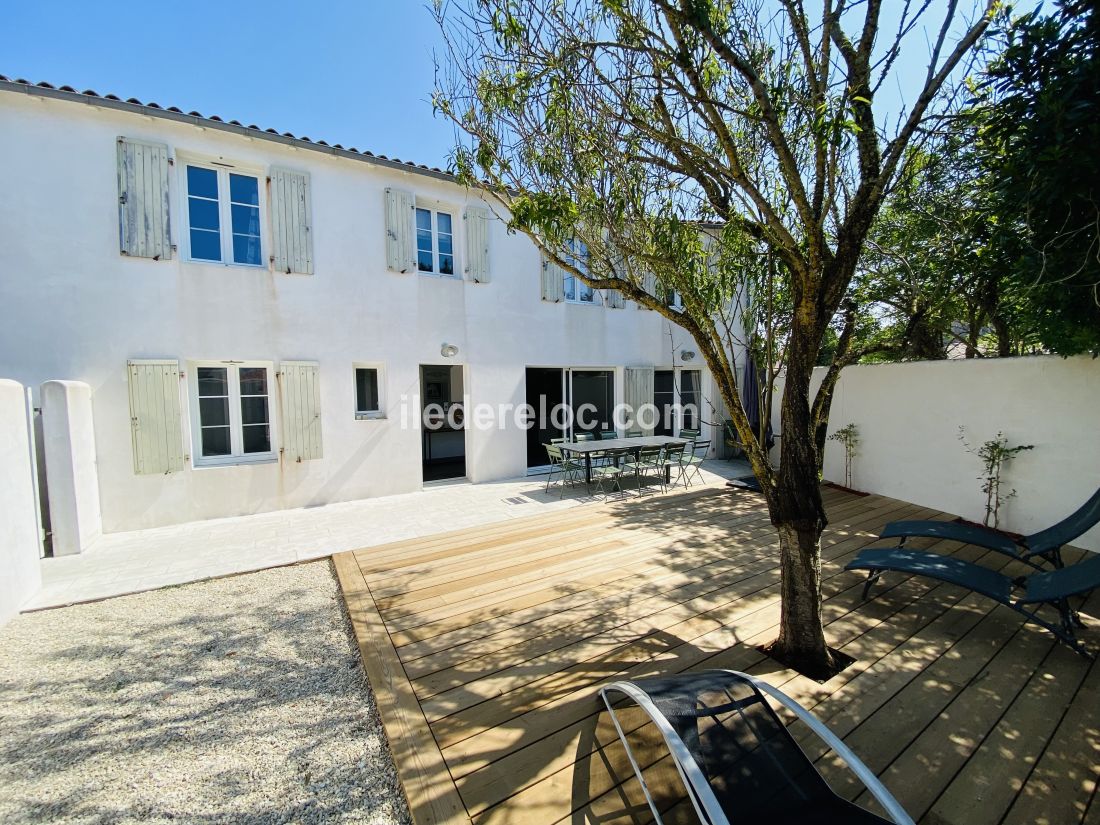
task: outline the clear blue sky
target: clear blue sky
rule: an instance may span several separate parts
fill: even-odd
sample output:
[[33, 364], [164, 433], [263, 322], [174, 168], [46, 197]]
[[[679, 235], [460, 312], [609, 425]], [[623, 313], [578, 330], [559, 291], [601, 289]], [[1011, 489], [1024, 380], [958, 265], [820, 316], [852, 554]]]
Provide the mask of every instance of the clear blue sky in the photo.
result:
[[439, 50], [439, 31], [424, 0], [336, 0], [329, 2], [274, 0], [189, 0], [185, 2], [105, 3], [92, 0], [5, 0], [1, 5], [6, 33], [0, 55], [0, 74], [149, 101], [324, 140], [431, 165], [444, 165], [454, 137], [449, 124], [432, 116], [433, 49]]
[[[454, 138], [450, 124], [433, 117], [429, 100], [433, 84], [433, 51], [441, 51], [439, 32], [425, 0], [338, 0], [316, 3], [282, 0], [189, 0], [185, 3], [104, 3], [93, 0], [7, 0], [1, 5], [7, 34], [0, 55], [0, 74], [150, 101], [318, 139], [430, 165], [444, 166]], [[913, 40], [903, 57], [907, 65], [898, 66], [907, 81], [922, 81], [927, 50], [923, 40]]]

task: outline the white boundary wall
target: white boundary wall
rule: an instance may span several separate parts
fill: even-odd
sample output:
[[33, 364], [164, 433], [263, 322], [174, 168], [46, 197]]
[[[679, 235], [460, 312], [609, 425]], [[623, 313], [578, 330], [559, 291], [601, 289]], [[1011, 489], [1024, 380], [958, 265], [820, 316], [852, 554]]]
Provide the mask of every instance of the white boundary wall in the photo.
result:
[[26, 414], [26, 397], [22, 386], [15, 381], [0, 379], [0, 505], [0, 626], [8, 621], [40, 587], [40, 549], [35, 502], [35, 487], [32, 473], [30, 444]]
[[[829, 433], [853, 422], [859, 426], [861, 444], [853, 465], [853, 487], [953, 513], [978, 522], [984, 518], [984, 498], [980, 488], [981, 460], [967, 452], [959, 439], [959, 426], [965, 426], [968, 444], [976, 448], [1002, 430], [1010, 445], [1033, 444], [1035, 449], [1018, 454], [1005, 468], [1002, 484], [1019, 492], [1001, 508], [1000, 527], [1026, 534], [1049, 526], [1078, 508], [1100, 485], [1100, 359], [1082, 358], [1032, 357], [1005, 359], [976, 359], [855, 366], [844, 369], [832, 405]], [[825, 451], [824, 478], [840, 483], [844, 481], [843, 445], [830, 440]], [[1075, 542], [1075, 546], [1100, 552], [1100, 526]], [[815, 371], [815, 387], [824, 369]]]

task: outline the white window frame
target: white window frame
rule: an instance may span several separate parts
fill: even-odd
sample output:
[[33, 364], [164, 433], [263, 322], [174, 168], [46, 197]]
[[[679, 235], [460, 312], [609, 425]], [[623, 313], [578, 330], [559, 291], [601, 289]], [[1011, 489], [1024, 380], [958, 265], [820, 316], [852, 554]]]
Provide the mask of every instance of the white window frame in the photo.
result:
[[[431, 216], [432, 258], [432, 271], [422, 271], [419, 266], [419, 247], [417, 243], [418, 230], [414, 211], [414, 232], [413, 241], [416, 258], [416, 270], [419, 275], [450, 280], [462, 280], [462, 271], [458, 246], [456, 239], [460, 213], [458, 208], [448, 203], [422, 198], [415, 198], [415, 210], [424, 210], [429, 212]], [[447, 274], [439, 272], [439, 236], [437, 214], [443, 212], [451, 218], [451, 252], [453, 273]]]
[[[192, 454], [192, 463], [195, 468], [266, 463], [277, 461], [278, 456], [277, 433], [277, 409], [279, 402], [273, 362], [266, 361], [218, 360], [188, 361], [186, 366], [191, 426]], [[203, 367], [223, 368], [228, 369], [229, 415], [231, 454], [222, 456], [202, 456], [202, 424], [199, 404], [198, 379], [198, 369]], [[267, 375], [268, 403], [269, 451], [262, 453], [244, 453], [241, 414], [239, 368], [265, 368]]]
[[682, 311], [683, 307], [682, 296], [680, 292], [676, 290], [669, 290], [666, 294], [666, 305], [667, 307], [676, 311]]
[[[268, 269], [269, 246], [267, 228], [268, 215], [266, 171], [260, 167], [194, 155], [177, 153], [176, 160], [179, 178], [178, 190], [181, 194], [181, 241], [182, 257], [186, 262], [216, 266], [240, 267], [250, 269]], [[191, 250], [189, 198], [187, 172], [188, 165], [215, 171], [218, 175], [219, 238], [221, 246], [222, 261], [216, 261], [192, 257]], [[233, 239], [229, 179], [231, 173], [257, 178], [260, 237], [260, 263], [256, 264], [233, 262]]]
[[[353, 367], [353, 405], [355, 409], [355, 420], [378, 420], [387, 418], [386, 407], [385, 372], [383, 364], [376, 362], [354, 362]], [[378, 409], [374, 411], [363, 411], [358, 409], [357, 372], [361, 369], [371, 369], [376, 371], [377, 379]]]
[[[563, 267], [563, 295], [565, 303], [588, 306], [602, 306], [604, 302], [604, 297], [601, 290], [597, 290], [590, 287], [573, 274]], [[576, 244], [581, 243], [577, 239], [573, 239], [567, 243], [569, 251], [568, 257], [578, 269], [588, 274], [588, 267], [589, 253], [586, 247], [581, 261], [576, 253]], [[580, 296], [582, 289], [592, 296], [592, 300], [582, 300]], [[573, 282], [573, 297], [569, 297], [569, 281]]]

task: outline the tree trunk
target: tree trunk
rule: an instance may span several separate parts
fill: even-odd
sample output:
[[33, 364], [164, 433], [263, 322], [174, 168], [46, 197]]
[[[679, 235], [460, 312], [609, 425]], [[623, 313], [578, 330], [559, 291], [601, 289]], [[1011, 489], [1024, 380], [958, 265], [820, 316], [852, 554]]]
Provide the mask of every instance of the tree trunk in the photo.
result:
[[768, 648], [767, 652], [812, 678], [826, 678], [835, 672], [834, 660], [824, 638], [820, 581], [820, 536], [827, 522], [820, 490], [818, 471], [818, 453], [809, 399], [810, 380], [814, 362], [812, 337], [793, 334], [782, 405], [783, 446], [774, 499], [769, 501], [771, 519], [779, 534], [782, 581], [780, 635]]

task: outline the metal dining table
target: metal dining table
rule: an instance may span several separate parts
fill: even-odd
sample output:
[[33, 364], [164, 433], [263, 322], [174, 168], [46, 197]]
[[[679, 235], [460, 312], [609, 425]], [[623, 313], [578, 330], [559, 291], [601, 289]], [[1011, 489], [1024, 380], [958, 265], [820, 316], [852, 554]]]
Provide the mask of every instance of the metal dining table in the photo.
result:
[[[628, 449], [633, 451], [636, 459], [642, 448], [659, 446], [688, 444], [686, 439], [668, 436], [640, 436], [642, 437], [606, 439], [580, 442], [564, 442], [558, 445], [562, 450], [578, 455], [583, 455], [585, 463], [585, 478], [586, 484], [591, 484], [592, 455], [606, 450], [617, 449]], [[670, 479], [670, 468], [665, 466], [666, 484]]]

